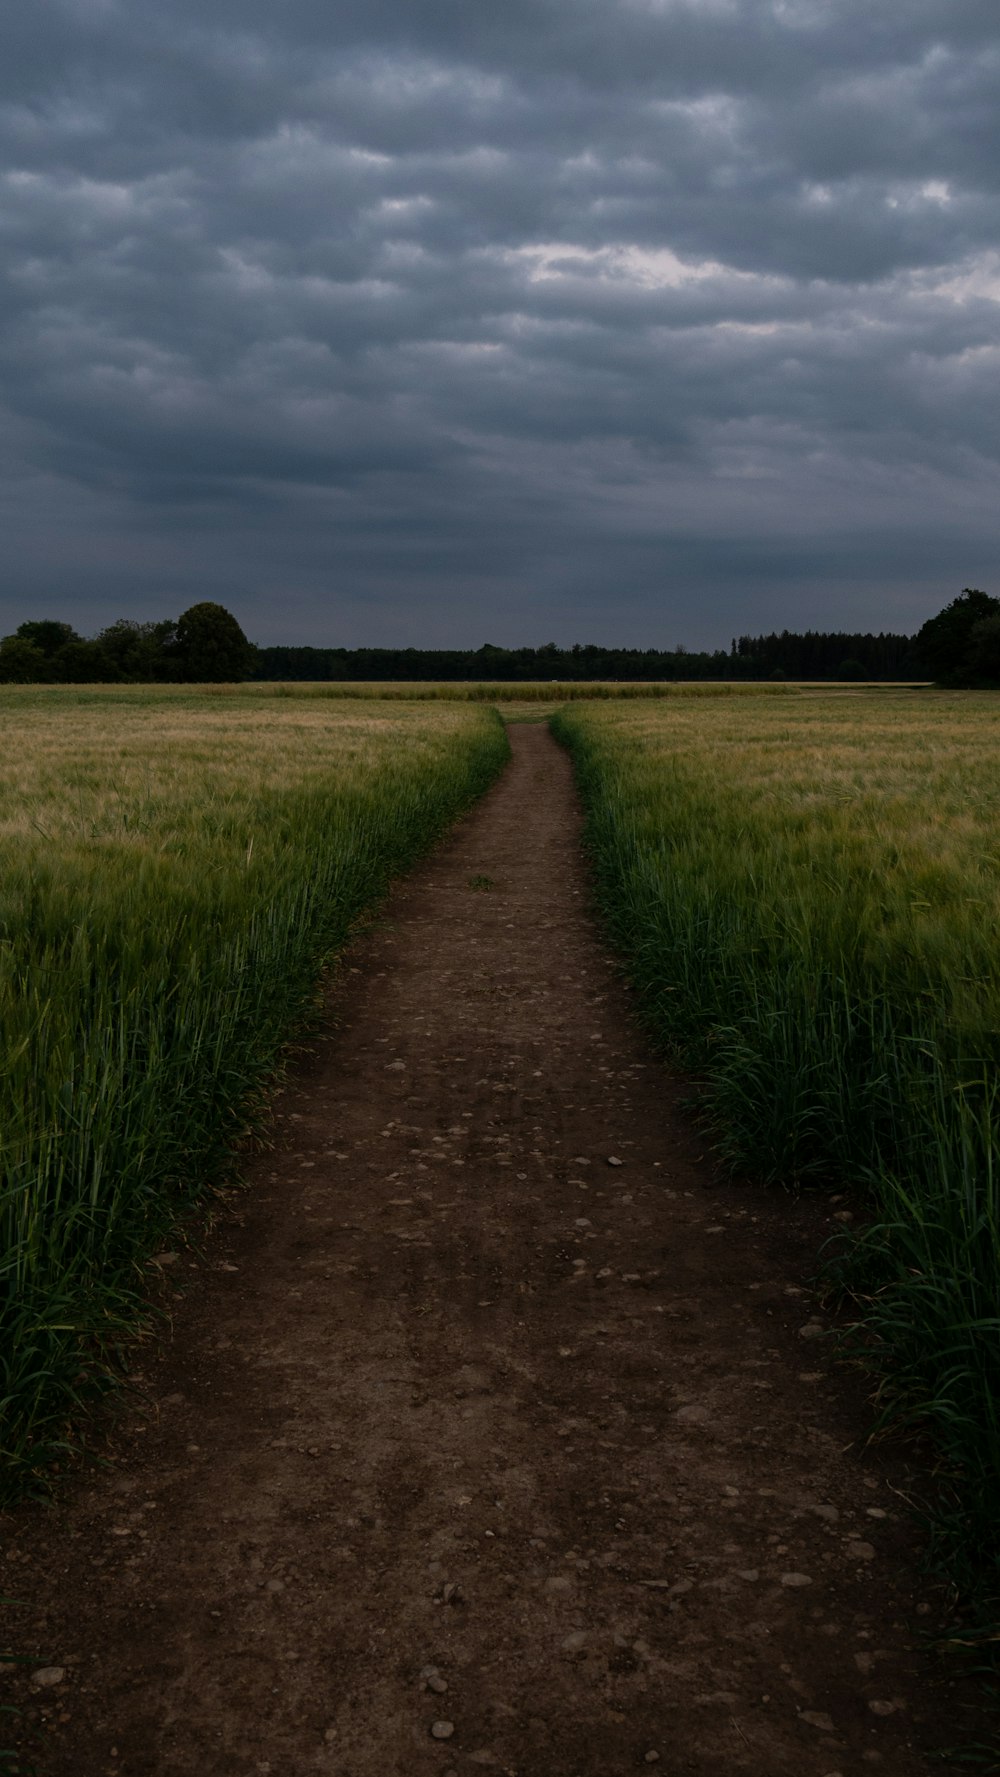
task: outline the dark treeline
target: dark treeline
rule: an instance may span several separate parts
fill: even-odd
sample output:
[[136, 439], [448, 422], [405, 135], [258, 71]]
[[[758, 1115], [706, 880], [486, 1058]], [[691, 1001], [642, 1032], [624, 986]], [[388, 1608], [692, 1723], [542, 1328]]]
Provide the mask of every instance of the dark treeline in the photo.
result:
[[893, 681], [913, 674], [913, 643], [906, 636], [784, 631], [780, 634], [734, 639], [730, 651], [694, 652], [681, 647], [671, 650], [616, 649], [590, 644], [563, 649], [552, 643], [536, 648], [507, 649], [486, 645], [476, 650], [357, 649], [272, 646], [257, 649], [252, 674], [255, 679], [295, 681], [587, 681], [816, 679]]
[[193, 605], [176, 620], [140, 623], [123, 619], [87, 640], [66, 623], [45, 619], [27, 621], [0, 642], [0, 683], [105, 683], [275, 681], [343, 681], [428, 682], [758, 680], [887, 682], [918, 679], [956, 686], [1000, 684], [1000, 600], [968, 588], [911, 638], [893, 633], [789, 632], [734, 638], [729, 651], [622, 649], [585, 645], [506, 649], [487, 644], [475, 650], [359, 649], [251, 645], [228, 610], [210, 601]]

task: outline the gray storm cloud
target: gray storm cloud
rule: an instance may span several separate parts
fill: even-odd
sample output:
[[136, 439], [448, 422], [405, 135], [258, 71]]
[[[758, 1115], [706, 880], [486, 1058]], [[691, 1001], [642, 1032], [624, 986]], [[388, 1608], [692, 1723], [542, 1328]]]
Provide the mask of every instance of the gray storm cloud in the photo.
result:
[[0, 504], [8, 546], [3, 627], [44, 610], [89, 631], [118, 616], [167, 615], [198, 597], [223, 598], [258, 640], [455, 645], [552, 639], [719, 646], [734, 632], [777, 627], [913, 628], [968, 583], [997, 591], [1000, 317], [1000, 23], [993, 0], [909, 0], [889, 10], [844, 0], [573, 0], [320, 3], [40, 0], [11, 19], [0, 80]]

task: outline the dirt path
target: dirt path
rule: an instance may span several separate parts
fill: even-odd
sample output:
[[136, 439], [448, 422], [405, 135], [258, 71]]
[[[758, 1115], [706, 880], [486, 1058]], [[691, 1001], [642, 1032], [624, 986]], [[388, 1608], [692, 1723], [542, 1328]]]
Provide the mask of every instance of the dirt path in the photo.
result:
[[801, 1287], [831, 1208], [799, 1207], [715, 1181], [659, 1067], [631, 1026], [626, 996], [590, 927], [568, 763], [542, 727], [514, 727], [514, 765], [483, 805], [395, 896], [384, 924], [363, 943], [337, 999], [338, 1028], [282, 1096], [276, 1149], [255, 1166], [239, 1219], [214, 1237], [204, 1268], [180, 1255], [168, 1274], [182, 1282], [173, 1345], [149, 1378], [153, 1411], [121, 1431], [110, 1475], [91, 1475], [54, 1514], [27, 1510], [4, 1522], [2, 1591], [27, 1601], [9, 1632], [63, 1679], [13, 1687], [34, 1718], [42, 1777], [442, 1776], [492, 1770], [520, 1777], [609, 1777], [634, 1771], [798, 1777], [928, 1773], [920, 1747], [956, 1731], [954, 1692], [935, 1690], [912, 1645], [919, 1596], [891, 1466], [859, 1444], [864, 1420], [804, 1327], [811, 1315]]

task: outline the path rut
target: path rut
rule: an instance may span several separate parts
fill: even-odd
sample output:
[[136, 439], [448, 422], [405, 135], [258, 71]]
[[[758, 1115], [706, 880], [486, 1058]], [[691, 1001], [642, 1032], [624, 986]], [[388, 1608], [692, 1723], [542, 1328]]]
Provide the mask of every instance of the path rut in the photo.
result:
[[394, 895], [379, 926], [355, 948], [333, 994], [335, 1024], [280, 1094], [274, 1148], [249, 1166], [249, 1191], [199, 1259], [177, 1255], [174, 1338], [149, 1373], [145, 1400], [112, 1440], [110, 1471], [73, 1483], [56, 1512], [25, 1509], [3, 1520], [4, 1592], [24, 1600], [8, 1633], [64, 1676], [48, 1684], [8, 1675], [30, 1725], [42, 1777], [444, 1776], [487, 1769], [518, 1777], [610, 1777], [639, 1770], [766, 1777], [844, 1777], [879, 1767], [894, 1777], [927, 1777], [927, 1746], [956, 1727], [956, 1697], [915, 1648], [921, 1596], [895, 1459], [867, 1451], [854, 1386], [833, 1373], [825, 1343], [801, 1332], [813, 1319], [804, 1280], [833, 1212], [718, 1179], [666, 1073], [633, 1025], [626, 991], [592, 930], [569, 763], [541, 726], [512, 727], [513, 764], [482, 804]]

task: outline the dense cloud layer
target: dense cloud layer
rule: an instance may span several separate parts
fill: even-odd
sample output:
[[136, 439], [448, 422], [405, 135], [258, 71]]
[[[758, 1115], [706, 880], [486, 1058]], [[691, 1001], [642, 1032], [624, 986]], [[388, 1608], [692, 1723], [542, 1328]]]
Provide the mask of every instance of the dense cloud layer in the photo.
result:
[[11, 13], [1, 80], [0, 510], [10, 550], [2, 627], [44, 610], [90, 630], [115, 617], [172, 614], [196, 597], [222, 598], [256, 639], [427, 644], [589, 640], [710, 645], [771, 625], [912, 629], [966, 584], [997, 585], [1000, 316], [1000, 19], [991, 0], [681, 0], [284, 0], [38, 0]]

